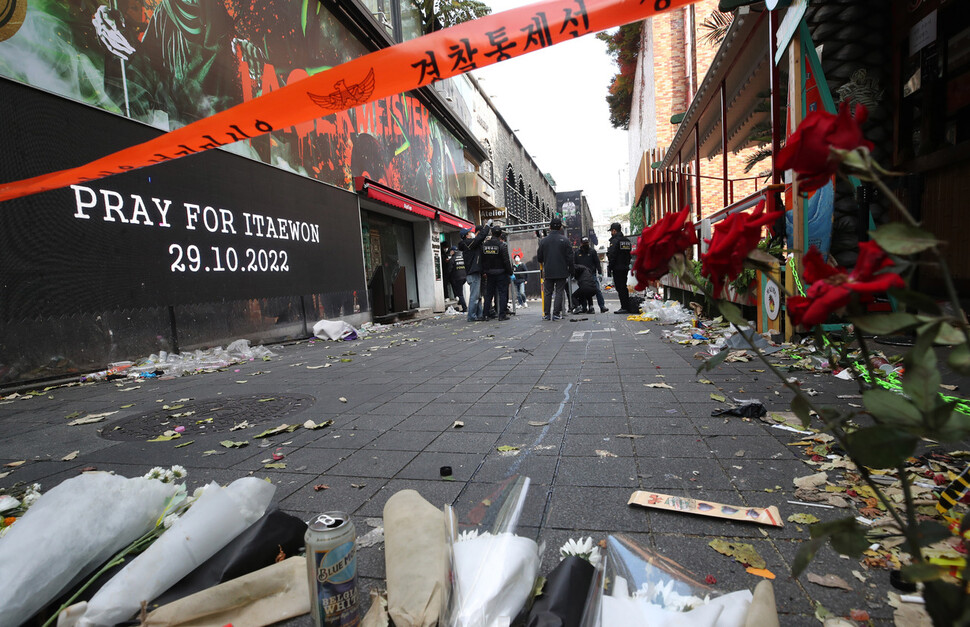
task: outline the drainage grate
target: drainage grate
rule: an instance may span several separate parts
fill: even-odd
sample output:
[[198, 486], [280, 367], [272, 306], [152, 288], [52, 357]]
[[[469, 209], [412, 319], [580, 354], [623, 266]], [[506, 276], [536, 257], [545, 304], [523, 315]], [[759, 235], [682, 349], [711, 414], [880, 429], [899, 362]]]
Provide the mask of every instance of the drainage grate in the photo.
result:
[[311, 407], [315, 401], [314, 397], [306, 395], [286, 395], [266, 396], [252, 395], [245, 396], [220, 397], [215, 399], [190, 401], [165, 409], [160, 406], [155, 410], [126, 418], [107, 425], [101, 431], [101, 436], [107, 440], [128, 441], [147, 440], [177, 426], [184, 426], [186, 430], [182, 437], [189, 437], [215, 433], [224, 433], [245, 420], [251, 425], [266, 424], [268, 428], [275, 427], [287, 417]]

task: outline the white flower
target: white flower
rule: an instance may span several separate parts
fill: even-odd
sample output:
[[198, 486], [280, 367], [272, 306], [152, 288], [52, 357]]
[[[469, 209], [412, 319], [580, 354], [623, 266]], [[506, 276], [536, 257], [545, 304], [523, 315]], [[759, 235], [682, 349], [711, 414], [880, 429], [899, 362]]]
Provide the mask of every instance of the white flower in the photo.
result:
[[594, 545], [591, 537], [586, 538], [578, 540], [570, 539], [560, 548], [559, 552], [562, 560], [570, 556], [575, 556], [580, 557], [588, 561], [595, 567], [601, 562], [601, 555], [599, 547]]
[[171, 473], [174, 479], [181, 479], [187, 477], [187, 471], [183, 466], [179, 465], [173, 465], [171, 468]]
[[24, 508], [28, 508], [41, 497], [40, 491], [41, 487], [39, 483], [34, 483], [27, 488], [21, 500]]
[[461, 542], [476, 539], [479, 535], [479, 531], [472, 529], [461, 531], [456, 541]]
[[171, 514], [164, 517], [163, 521], [163, 525], [165, 529], [169, 529], [179, 518], [178, 514]]
[[163, 468], [157, 466], [152, 468], [149, 472], [144, 475], [144, 478], [149, 479], [156, 479], [164, 481], [164, 477], [165, 471]]

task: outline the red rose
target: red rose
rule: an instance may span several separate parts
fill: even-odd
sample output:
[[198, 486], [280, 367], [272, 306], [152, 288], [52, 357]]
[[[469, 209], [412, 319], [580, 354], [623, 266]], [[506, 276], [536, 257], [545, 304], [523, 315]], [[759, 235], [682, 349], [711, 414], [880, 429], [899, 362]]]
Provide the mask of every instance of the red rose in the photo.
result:
[[708, 241], [708, 251], [701, 255], [702, 267], [701, 274], [712, 282], [715, 298], [720, 295], [726, 283], [738, 277], [743, 269], [744, 262], [748, 255], [758, 244], [762, 237], [762, 226], [773, 224], [784, 212], [783, 210], [765, 213], [766, 200], [762, 200], [751, 214], [740, 212], [729, 215], [715, 225], [712, 239]]
[[698, 242], [694, 226], [689, 220], [690, 208], [686, 207], [679, 212], [667, 215], [653, 225], [644, 228], [640, 236], [635, 253], [636, 257], [632, 268], [637, 278], [637, 290], [643, 289], [648, 281], [657, 280], [667, 274], [669, 262], [673, 256]]
[[865, 139], [859, 125], [867, 119], [868, 113], [865, 105], [857, 104], [854, 119], [850, 111], [848, 101], [843, 101], [837, 116], [824, 111], [815, 111], [806, 116], [796, 130], [788, 139], [778, 156], [777, 169], [783, 171], [790, 169], [796, 172], [801, 190], [806, 192], [815, 190], [825, 185], [833, 174], [837, 171], [841, 160], [831, 152], [832, 148], [850, 151], [863, 145], [871, 150], [874, 145]]
[[874, 274], [883, 269], [893, 265], [892, 261], [875, 241], [860, 242], [858, 260], [852, 272], [826, 264], [818, 250], [813, 247], [803, 257], [804, 275], [806, 282], [811, 283], [805, 297], [792, 296], [787, 299], [786, 308], [793, 323], [810, 327], [825, 321], [830, 314], [845, 307], [855, 293], [865, 300], [871, 300], [875, 294], [883, 293], [892, 287], [905, 288], [905, 282], [898, 274], [890, 272]]

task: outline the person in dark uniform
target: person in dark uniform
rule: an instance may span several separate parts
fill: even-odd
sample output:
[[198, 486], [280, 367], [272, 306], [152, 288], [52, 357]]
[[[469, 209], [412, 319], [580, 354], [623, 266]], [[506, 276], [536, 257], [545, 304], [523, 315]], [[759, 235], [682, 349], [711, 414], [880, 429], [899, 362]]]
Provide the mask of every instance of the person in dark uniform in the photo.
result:
[[[575, 252], [574, 263], [577, 266], [582, 265], [590, 269], [594, 280], [596, 284], [596, 289], [595, 294], [601, 313], [607, 313], [608, 310], [605, 306], [604, 298], [599, 285], [602, 272], [602, 265], [596, 251], [592, 248], [588, 237], [583, 237], [581, 241], [581, 247]], [[588, 313], [594, 313], [592, 306], [588, 306]]]
[[586, 265], [576, 264], [574, 270], [574, 277], [577, 283], [577, 289], [572, 293], [573, 301], [576, 304], [571, 313], [594, 313], [593, 304], [593, 297], [596, 293], [597, 289], [597, 285], [593, 271], [589, 269]]
[[620, 309], [616, 310], [614, 314], [627, 314], [632, 313], [629, 308], [629, 296], [627, 284], [627, 276], [630, 270], [632, 246], [630, 240], [622, 234], [622, 229], [619, 223], [615, 222], [610, 225], [611, 237], [607, 253], [608, 265], [608, 270], [614, 281], [614, 285], [620, 302]]
[[563, 316], [563, 304], [567, 279], [574, 272], [574, 257], [572, 247], [569, 241], [562, 232], [562, 220], [558, 217], [553, 217], [550, 222], [550, 233], [539, 242], [537, 253], [537, 259], [543, 266], [544, 281], [543, 286], [544, 293], [543, 314], [543, 320], [560, 320]]
[[490, 232], [491, 220], [476, 232], [473, 228], [461, 229], [460, 234], [462, 239], [458, 247], [463, 256], [466, 273], [466, 281], [469, 286], [469, 298], [467, 303], [468, 311], [468, 321], [479, 321], [484, 319], [482, 307], [480, 300], [482, 267], [481, 262], [481, 245]]
[[509, 320], [508, 311], [509, 277], [513, 273], [507, 244], [503, 241], [501, 228], [496, 227], [491, 230], [492, 236], [482, 244], [482, 270], [487, 276], [485, 299], [487, 318], [492, 301], [497, 298], [496, 308], [499, 321]]
[[457, 248], [453, 246], [449, 249], [446, 264], [448, 279], [460, 307], [461, 313], [467, 313], [467, 304], [464, 298], [464, 287], [466, 280], [466, 274], [463, 255], [458, 253]]
[[525, 287], [527, 280], [526, 272], [528, 267], [521, 261], [521, 256], [516, 255], [513, 261], [513, 278], [518, 305], [522, 307], [528, 307], [525, 291]]

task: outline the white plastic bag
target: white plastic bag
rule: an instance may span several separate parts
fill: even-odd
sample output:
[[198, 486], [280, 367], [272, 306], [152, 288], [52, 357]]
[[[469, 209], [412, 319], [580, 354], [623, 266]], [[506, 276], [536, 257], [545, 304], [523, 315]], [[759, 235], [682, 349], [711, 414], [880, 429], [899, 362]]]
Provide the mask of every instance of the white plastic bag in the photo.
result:
[[142, 554], [137, 557], [102, 587], [88, 603], [85, 611], [76, 624], [85, 627], [110, 626], [131, 618], [140, 608], [142, 601], [151, 601], [214, 554], [263, 515], [275, 491], [274, 485], [254, 477], [246, 477], [235, 481], [223, 489], [213, 482], [184, 515]]
[[317, 338], [331, 340], [350, 340], [357, 339], [359, 335], [358, 331], [352, 326], [346, 322], [341, 320], [336, 321], [320, 320], [313, 327], [313, 333]]
[[167, 500], [175, 494], [177, 486], [150, 479], [123, 477], [99, 472], [82, 474], [67, 480], [43, 494], [0, 541], [0, 589], [0, 625], [19, 625], [126, 546], [152, 529], [163, 512]]

